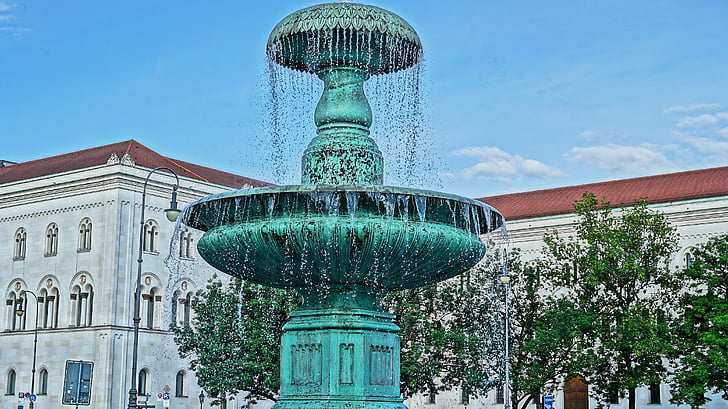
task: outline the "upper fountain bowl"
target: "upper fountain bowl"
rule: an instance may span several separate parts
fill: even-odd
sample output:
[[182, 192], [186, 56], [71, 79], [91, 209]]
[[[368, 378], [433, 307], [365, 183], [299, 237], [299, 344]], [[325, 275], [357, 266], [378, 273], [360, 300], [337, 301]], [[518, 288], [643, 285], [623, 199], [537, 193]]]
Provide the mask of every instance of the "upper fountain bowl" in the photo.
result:
[[305, 72], [318, 73], [329, 67], [355, 67], [374, 75], [394, 72], [411, 67], [419, 62], [422, 56], [422, 49], [419, 36], [409, 23], [394, 13], [374, 6], [343, 2], [316, 5], [296, 11], [279, 22], [270, 34], [267, 45], [267, 53], [271, 60], [283, 66]]

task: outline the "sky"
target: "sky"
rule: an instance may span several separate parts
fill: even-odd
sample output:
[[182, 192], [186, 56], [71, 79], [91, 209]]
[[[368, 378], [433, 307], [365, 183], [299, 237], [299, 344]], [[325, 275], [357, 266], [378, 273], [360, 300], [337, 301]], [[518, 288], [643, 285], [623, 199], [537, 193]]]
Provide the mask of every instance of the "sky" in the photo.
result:
[[[368, 4], [386, 8], [405, 18], [419, 32], [425, 51], [424, 96], [429, 127], [426, 137], [436, 164], [433, 174], [422, 175], [436, 188], [471, 198], [728, 165], [728, 0], [491, 1], [371, 0]], [[20, 162], [133, 139], [166, 156], [263, 180], [269, 173], [261, 167], [260, 130], [261, 79], [265, 74], [265, 44], [270, 31], [286, 14], [317, 3], [299, 0], [244, 1], [130, 0], [111, 2], [84, 0], [0, 0], [0, 159]]]

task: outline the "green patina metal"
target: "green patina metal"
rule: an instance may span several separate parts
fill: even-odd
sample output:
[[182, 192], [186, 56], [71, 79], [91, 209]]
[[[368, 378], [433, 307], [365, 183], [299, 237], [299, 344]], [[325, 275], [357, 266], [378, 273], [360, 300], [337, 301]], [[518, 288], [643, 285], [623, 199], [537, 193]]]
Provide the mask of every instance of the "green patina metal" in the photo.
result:
[[284, 67], [316, 74], [323, 82], [324, 90], [313, 116], [318, 132], [302, 155], [302, 184], [234, 191], [204, 198], [188, 207], [183, 214], [185, 224], [206, 232], [197, 245], [202, 258], [221, 271], [264, 285], [294, 290], [304, 298], [304, 305], [292, 314], [281, 341], [281, 393], [275, 409], [331, 408], [405, 408], [399, 395], [399, 339], [390, 314], [382, 310], [380, 301], [388, 291], [418, 287], [443, 280], [467, 270], [481, 259], [486, 249], [478, 236], [503, 226], [502, 215], [485, 204], [458, 196], [416, 189], [383, 186], [383, 158], [369, 131], [373, 115], [362, 86], [369, 76], [394, 72], [415, 65], [421, 58], [420, 38], [408, 23], [395, 14], [376, 7], [350, 3], [330, 3], [302, 9], [283, 19], [271, 33], [267, 47], [268, 57]]

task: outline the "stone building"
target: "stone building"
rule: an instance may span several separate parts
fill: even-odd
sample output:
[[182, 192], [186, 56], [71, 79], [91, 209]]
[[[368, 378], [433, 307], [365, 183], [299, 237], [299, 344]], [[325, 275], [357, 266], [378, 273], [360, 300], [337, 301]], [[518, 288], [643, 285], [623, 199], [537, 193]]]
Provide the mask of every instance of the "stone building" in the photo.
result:
[[[5, 301], [0, 327], [0, 407], [18, 407], [18, 392], [31, 392], [34, 338], [37, 334], [36, 370], [34, 388], [38, 408], [61, 408], [66, 360], [94, 362], [90, 402], [92, 408], [126, 408], [131, 374], [133, 298], [140, 235], [143, 230], [143, 265], [139, 369], [140, 390], [152, 395], [150, 403], [162, 407], [155, 394], [169, 390], [172, 408], [199, 408], [199, 388], [187, 362], [180, 359], [168, 328], [172, 321], [186, 322], [194, 312], [189, 309], [189, 297], [209, 279], [209, 269], [195, 254], [195, 236], [166, 221], [163, 210], [168, 208], [175, 177], [163, 170], [150, 175], [151, 170], [164, 165], [179, 174], [178, 200], [181, 208], [201, 197], [234, 189], [263, 186], [267, 183], [163, 156], [132, 140], [22, 163], [0, 161], [0, 245], [0, 288]], [[587, 190], [618, 205], [646, 196], [652, 208], [664, 212], [680, 234], [680, 248], [673, 265], [681, 268], [692, 248], [712, 236], [728, 232], [728, 167], [710, 169], [480, 198], [505, 214], [512, 247], [522, 248], [525, 258], [538, 258], [546, 231], [555, 229], [568, 234], [576, 223], [572, 205]], [[405, 401], [411, 409], [477, 408], [503, 408], [501, 392], [477, 399], [468, 399], [455, 391], [432, 396], [416, 396]], [[556, 409], [587, 409], [597, 404], [588, 394], [587, 380], [575, 379], [554, 397]], [[638, 408], [670, 409], [668, 386], [656, 385], [637, 390]], [[140, 220], [142, 193], [147, 176], [145, 220]], [[728, 403], [715, 396], [708, 408], [728, 408]], [[625, 399], [610, 406], [619, 409], [628, 407]], [[22, 306], [25, 313], [20, 317], [14, 312]], [[174, 262], [165, 262], [171, 254]]]
[[[193, 266], [202, 261], [195, 257], [194, 238], [190, 232], [175, 230], [175, 225], [166, 220], [163, 210], [169, 208], [174, 176], [162, 170], [150, 175], [147, 186], [144, 225], [140, 219], [142, 194], [146, 179], [152, 169], [162, 166], [172, 169], [179, 177], [178, 199], [180, 208], [201, 197], [229, 190], [268, 185], [263, 182], [162, 156], [133, 140], [16, 164], [4, 163], [0, 170], [0, 269], [0, 287], [5, 301], [0, 323], [0, 406], [8, 408], [19, 406], [18, 392], [30, 392], [33, 377], [37, 408], [61, 408], [66, 360], [93, 362], [90, 406], [96, 408], [126, 408], [130, 386], [133, 337], [132, 320], [140, 231], [144, 228], [141, 313], [138, 368], [139, 392], [153, 395], [150, 403], [162, 407], [163, 402], [156, 402], [156, 394], [169, 389], [173, 408], [198, 408], [200, 390], [187, 362], [180, 359], [168, 328], [173, 319], [182, 322], [190, 319], [189, 298], [208, 279]], [[178, 257], [174, 272], [164, 263], [171, 250]], [[32, 373], [34, 338], [37, 334], [36, 375]], [[22, 307], [26, 313], [19, 317], [14, 311]], [[187, 268], [176, 268], [185, 263]]]
[[[544, 245], [543, 237], [546, 232], [556, 230], [562, 235], [573, 233], [577, 221], [573, 206], [576, 201], [581, 199], [584, 192], [593, 192], [598, 199], [606, 198], [613, 205], [630, 205], [643, 198], [647, 199], [650, 208], [664, 214], [679, 233], [679, 249], [672, 262], [673, 268], [683, 268], [690, 258], [691, 249], [714, 236], [728, 233], [728, 167], [715, 168], [604, 182], [496, 196], [484, 197], [478, 199], [500, 210], [506, 218], [511, 248], [521, 248], [525, 261], [538, 258]], [[503, 393], [495, 393], [480, 399], [469, 399], [466, 406], [459, 391], [435, 396], [417, 396], [407, 401], [410, 408], [430, 409], [460, 408], [503, 408]], [[598, 404], [588, 393], [588, 379], [578, 378], [565, 383], [565, 388], [554, 396], [554, 407], [561, 409], [582, 409], [593, 408]], [[669, 386], [664, 384], [643, 387], [636, 391], [637, 407], [655, 409], [676, 408], [670, 402]], [[715, 395], [706, 407], [710, 409], [727, 408], [728, 402]], [[622, 409], [628, 407], [627, 399], [621, 399], [610, 404], [611, 408]]]

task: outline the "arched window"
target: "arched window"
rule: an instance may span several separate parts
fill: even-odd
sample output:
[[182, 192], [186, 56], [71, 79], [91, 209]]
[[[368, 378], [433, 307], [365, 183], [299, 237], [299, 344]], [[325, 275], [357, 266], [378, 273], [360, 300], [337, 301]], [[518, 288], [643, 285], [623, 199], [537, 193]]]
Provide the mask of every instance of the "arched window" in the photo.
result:
[[58, 227], [56, 223], [52, 223], [47, 227], [46, 232], [45, 255], [48, 256], [53, 256], [57, 255], [58, 247]]
[[691, 267], [693, 263], [694, 259], [694, 250], [693, 248], [689, 248], [685, 250], [684, 257], [684, 267], [687, 268]]
[[180, 254], [179, 254], [181, 258], [190, 258], [190, 259], [194, 257], [193, 250], [193, 233], [185, 229], [180, 234]]
[[[15, 296], [15, 294], [11, 293], [9, 305], [12, 305], [11, 315], [9, 316], [10, 324], [10, 331], [18, 331], [22, 330], [26, 328], [27, 312], [28, 301], [27, 298], [19, 297]], [[25, 312], [19, 315], [19, 314], [16, 312], [20, 310]]]
[[15, 292], [11, 292], [7, 295], [6, 302], [5, 330], [11, 331], [15, 329], [16, 321], [16, 316], [15, 312], [16, 308], [16, 297]]
[[92, 227], [92, 223], [89, 218], [85, 218], [80, 221], [79, 227], [79, 240], [78, 251], [91, 251]]
[[157, 292], [155, 288], [151, 288], [148, 294], [144, 294], [143, 297], [146, 304], [146, 314], [145, 318], [146, 318], [145, 326], [150, 329], [154, 328], [155, 308], [155, 299]]
[[172, 322], [178, 326], [185, 326], [190, 325], [192, 311], [191, 308], [191, 299], [194, 292], [190, 289], [190, 285], [188, 281], [182, 281], [178, 290], [174, 291], [172, 298], [172, 303], [171, 307], [172, 313]]
[[178, 397], [187, 397], [185, 385], [186, 383], [186, 375], [184, 371], [179, 371], [176, 376], [175, 389], [175, 396]]
[[48, 384], [48, 371], [44, 368], [40, 370], [39, 375], [39, 385], [38, 392], [36, 392], [40, 395], [47, 395], [48, 391], [47, 392]]
[[150, 220], [145, 223], [144, 232], [145, 230], [144, 237], [143, 248], [145, 252], [158, 253], [159, 227], [155, 220]]
[[55, 287], [48, 289], [43, 289], [39, 298], [39, 303], [43, 304], [41, 309], [40, 324], [41, 328], [57, 328], [58, 324], [58, 300], [59, 302], [58, 289]]
[[139, 373], [138, 381], [138, 385], [137, 392], [138, 390], [138, 395], [145, 395], [148, 393], [149, 387], [148, 389], [148, 384], [150, 379], [148, 370], [146, 369], [142, 369]]
[[89, 283], [84, 287], [84, 291], [82, 294], [82, 304], [84, 324], [86, 326], [92, 325], [93, 310], [94, 300], [94, 292], [93, 288]]
[[92, 324], [94, 293], [93, 286], [88, 282], [88, 278], [86, 274], [81, 274], [78, 280], [78, 284], [74, 285], [71, 291], [70, 297], [71, 311], [71, 316], [70, 325], [78, 327], [90, 326]]
[[191, 317], [191, 303], [192, 293], [188, 292], [184, 299], [183, 321], [183, 324], [188, 326], [190, 325]]
[[72, 313], [70, 326], [81, 326], [82, 321], [81, 294], [81, 287], [77, 285], [73, 287], [70, 296], [71, 312]]
[[14, 369], [10, 369], [7, 374], [6, 391], [6, 395], [13, 395], [17, 392], [15, 390], [16, 378], [16, 373]]
[[27, 237], [27, 233], [24, 228], [20, 228], [16, 231], [15, 238], [13, 258], [15, 260], [24, 260], [26, 255]]

